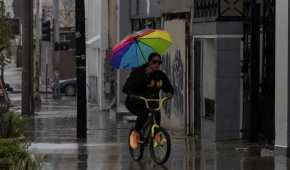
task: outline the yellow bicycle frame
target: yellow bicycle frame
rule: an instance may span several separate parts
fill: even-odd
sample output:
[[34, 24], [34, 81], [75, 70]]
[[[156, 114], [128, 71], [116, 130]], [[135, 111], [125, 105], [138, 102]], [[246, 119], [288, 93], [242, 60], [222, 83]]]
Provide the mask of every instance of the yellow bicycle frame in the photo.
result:
[[[162, 97], [158, 99], [149, 99], [141, 96], [137, 96], [138, 99], [144, 100], [147, 110], [148, 109], [150, 108], [149, 103], [150, 102], [159, 102], [159, 107], [152, 109], [153, 111], [157, 111], [161, 110], [162, 107], [164, 103], [168, 98], [169, 97]], [[155, 132], [156, 127], [158, 130], [159, 126], [157, 123], [154, 123], [151, 128], [151, 136], [153, 139]]]

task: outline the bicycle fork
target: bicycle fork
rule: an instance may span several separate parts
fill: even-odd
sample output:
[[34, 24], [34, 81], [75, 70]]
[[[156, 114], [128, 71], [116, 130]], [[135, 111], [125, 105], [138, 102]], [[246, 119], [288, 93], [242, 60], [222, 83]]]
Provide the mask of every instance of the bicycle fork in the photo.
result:
[[152, 125], [151, 130], [151, 135], [152, 139], [153, 139], [156, 132], [157, 131], [159, 130], [159, 125], [155, 123], [155, 124]]

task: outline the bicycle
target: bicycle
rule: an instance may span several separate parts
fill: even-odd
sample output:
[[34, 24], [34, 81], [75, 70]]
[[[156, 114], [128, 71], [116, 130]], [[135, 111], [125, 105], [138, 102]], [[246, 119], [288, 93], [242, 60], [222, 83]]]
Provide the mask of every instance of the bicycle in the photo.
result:
[[[171, 142], [170, 137], [167, 131], [156, 123], [155, 116], [154, 112], [155, 113], [160, 110], [164, 103], [168, 98], [169, 97], [164, 97], [157, 99], [150, 99], [140, 96], [134, 96], [140, 100], [144, 100], [146, 107], [150, 112], [148, 114], [148, 119], [144, 125], [141, 131], [138, 132], [140, 137], [139, 139], [138, 146], [136, 149], [131, 148], [130, 143], [130, 138], [132, 131], [133, 133], [134, 128], [131, 129], [129, 135], [129, 151], [131, 156], [135, 161], [139, 161], [142, 159], [145, 147], [149, 142], [149, 148], [151, 157], [154, 161], [155, 162], [160, 165], [164, 164], [168, 159], [170, 154], [171, 148]], [[157, 102], [159, 103], [158, 107], [154, 108], [151, 108], [149, 103], [151, 103], [152, 102]]]

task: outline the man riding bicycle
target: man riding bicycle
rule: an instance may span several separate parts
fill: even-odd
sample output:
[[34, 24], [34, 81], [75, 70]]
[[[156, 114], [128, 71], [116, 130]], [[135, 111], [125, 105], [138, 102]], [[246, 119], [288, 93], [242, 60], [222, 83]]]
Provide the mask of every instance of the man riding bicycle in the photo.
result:
[[[142, 96], [147, 98], [158, 99], [160, 90], [164, 91], [168, 97], [172, 96], [174, 91], [172, 86], [168, 78], [165, 73], [160, 70], [160, 65], [162, 64], [161, 57], [158, 53], [151, 53], [148, 58], [148, 63], [145, 64], [137, 68], [133, 69], [128, 78], [123, 88], [123, 92], [128, 95], [127, 96], [125, 104], [128, 110], [132, 113], [137, 116], [137, 118], [135, 126], [135, 130], [130, 137], [130, 146], [133, 148], [137, 148], [139, 139], [139, 133], [136, 131], [140, 131], [147, 120], [149, 111], [146, 107], [144, 101], [141, 100], [133, 96]], [[160, 121], [161, 117], [159, 110], [155, 115], [157, 125], [160, 125]]]

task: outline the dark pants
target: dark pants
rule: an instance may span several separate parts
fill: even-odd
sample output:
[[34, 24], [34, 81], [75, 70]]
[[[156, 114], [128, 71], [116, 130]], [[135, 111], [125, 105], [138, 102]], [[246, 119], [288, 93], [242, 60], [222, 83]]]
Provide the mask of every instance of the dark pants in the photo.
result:
[[[137, 131], [141, 130], [148, 119], [148, 115], [149, 111], [146, 107], [144, 101], [143, 101], [139, 99], [135, 99], [127, 98], [125, 103], [128, 110], [133, 114], [137, 116], [136, 125], [135, 123], [135, 128]], [[157, 124], [160, 125], [161, 115], [160, 116], [160, 111], [154, 113], [155, 119]]]

